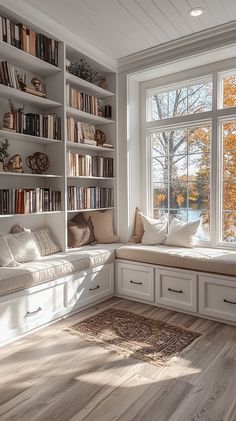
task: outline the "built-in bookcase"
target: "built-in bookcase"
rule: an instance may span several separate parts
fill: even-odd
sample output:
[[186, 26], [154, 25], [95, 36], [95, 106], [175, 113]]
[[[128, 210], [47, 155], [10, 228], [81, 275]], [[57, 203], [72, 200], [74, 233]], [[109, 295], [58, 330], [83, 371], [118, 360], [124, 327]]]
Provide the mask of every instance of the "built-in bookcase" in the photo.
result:
[[[13, 46], [0, 40], [0, 61], [7, 61], [18, 70], [23, 71], [26, 75], [28, 85], [33, 77], [37, 77], [46, 84], [47, 92], [47, 98], [43, 98], [0, 84], [0, 139], [8, 138], [9, 144], [9, 157], [15, 154], [20, 154], [23, 161], [24, 173], [18, 173], [0, 172], [0, 189], [17, 189], [50, 188], [55, 191], [61, 191], [61, 210], [40, 213], [12, 214], [0, 214], [0, 233], [7, 233], [14, 223], [19, 223], [33, 230], [48, 225], [63, 250], [67, 251], [67, 222], [79, 211], [93, 210], [95, 213], [97, 209], [84, 209], [68, 210], [67, 192], [70, 186], [81, 187], [96, 187], [114, 189], [114, 202], [111, 207], [114, 211], [114, 221], [116, 221], [116, 214], [115, 210], [117, 206], [116, 191], [116, 152], [117, 148], [116, 141], [116, 73], [87, 57], [79, 51], [65, 44], [63, 40], [57, 39], [51, 34], [46, 33], [32, 24], [30, 29], [40, 32], [48, 37], [58, 41], [58, 66], [53, 65]], [[24, 106], [24, 113], [34, 113], [46, 115], [56, 113], [61, 119], [61, 139], [58, 140], [8, 131], [3, 128], [3, 114], [9, 110], [8, 100], [13, 100], [18, 108]], [[113, 158], [114, 171], [112, 177], [70, 176], [68, 168], [68, 152], [81, 155], [100, 156]], [[66, 116], [72, 116], [77, 122], [88, 123], [103, 131], [106, 135], [107, 142], [113, 145], [111, 149], [100, 146], [69, 142], [67, 138]], [[97, 97], [102, 100], [104, 106], [109, 104], [112, 108], [112, 117], [108, 119], [103, 116], [93, 114], [70, 107], [67, 101], [66, 94], [67, 84], [85, 94]], [[66, 68], [67, 60], [78, 62], [82, 57], [86, 59], [94, 70], [105, 76], [109, 87], [105, 89], [70, 74]], [[25, 162], [26, 157], [34, 152], [43, 152], [48, 155], [50, 162], [50, 168], [43, 174], [32, 174]], [[24, 18], [10, 14], [0, 8], [0, 15], [11, 18], [17, 23], [24, 23]]]

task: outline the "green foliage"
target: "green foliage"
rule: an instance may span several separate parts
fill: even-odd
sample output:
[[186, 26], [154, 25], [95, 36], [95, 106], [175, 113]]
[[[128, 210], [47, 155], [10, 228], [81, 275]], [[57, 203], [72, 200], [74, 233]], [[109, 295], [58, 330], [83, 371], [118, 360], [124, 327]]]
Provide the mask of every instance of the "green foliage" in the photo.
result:
[[9, 143], [7, 139], [3, 139], [5, 140], [0, 140], [0, 159], [4, 159], [4, 158], [8, 157], [8, 153], [7, 150], [9, 146]]
[[79, 63], [72, 63], [72, 61], [68, 67], [68, 72], [87, 81], [92, 83], [96, 82], [99, 78], [100, 77], [98, 73], [91, 68], [91, 67], [84, 58], [79, 59]]

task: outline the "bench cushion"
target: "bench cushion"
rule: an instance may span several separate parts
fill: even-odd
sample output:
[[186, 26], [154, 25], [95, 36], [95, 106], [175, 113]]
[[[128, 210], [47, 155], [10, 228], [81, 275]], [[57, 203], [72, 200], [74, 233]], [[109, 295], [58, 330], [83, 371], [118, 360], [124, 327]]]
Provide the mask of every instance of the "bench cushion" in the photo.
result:
[[10, 268], [2, 267], [0, 269], [0, 295], [6, 294], [18, 290], [31, 287], [35, 285], [50, 281], [65, 276], [74, 272], [78, 272], [84, 270], [97, 266], [113, 262], [115, 259], [115, 248], [121, 244], [114, 244], [110, 245], [83, 246], [79, 251], [71, 251], [66, 253], [62, 252], [40, 258], [40, 260], [23, 264], [19, 267]]
[[220, 274], [236, 276], [236, 252], [227, 250], [197, 247], [192, 249], [185, 249], [187, 248], [160, 245], [150, 246], [139, 244], [129, 244], [131, 245], [121, 246], [116, 251], [116, 258], [141, 262], [156, 265], [160, 265], [186, 269]]

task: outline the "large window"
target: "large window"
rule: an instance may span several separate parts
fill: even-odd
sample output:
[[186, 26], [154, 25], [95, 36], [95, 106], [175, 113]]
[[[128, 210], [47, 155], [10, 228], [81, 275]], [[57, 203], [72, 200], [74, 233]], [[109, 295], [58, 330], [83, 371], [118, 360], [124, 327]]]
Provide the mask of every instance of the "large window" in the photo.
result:
[[236, 71], [209, 75], [205, 77], [175, 85], [161, 86], [147, 90], [146, 136], [148, 153], [147, 160], [149, 178], [148, 182], [149, 198], [148, 207], [155, 218], [168, 219], [173, 215], [185, 221], [200, 219], [201, 223], [197, 233], [198, 241], [207, 243], [215, 246], [225, 244], [236, 246]]

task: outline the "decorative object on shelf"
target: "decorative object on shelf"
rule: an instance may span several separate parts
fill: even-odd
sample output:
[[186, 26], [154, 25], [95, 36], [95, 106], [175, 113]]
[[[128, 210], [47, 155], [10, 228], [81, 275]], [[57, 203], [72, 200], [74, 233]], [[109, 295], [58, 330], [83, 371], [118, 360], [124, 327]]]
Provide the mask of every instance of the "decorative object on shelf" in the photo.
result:
[[20, 90], [24, 90], [26, 86], [26, 75], [25, 73], [21, 73], [16, 71], [16, 77], [18, 85]]
[[112, 109], [111, 105], [106, 105], [105, 108], [105, 112], [104, 114], [105, 118], [111, 119], [112, 117]]
[[8, 157], [8, 153], [7, 150], [9, 146], [9, 143], [7, 139], [3, 139], [5, 140], [0, 140], [0, 172], [4, 172], [4, 159]]
[[106, 90], [108, 89], [108, 84], [107, 80], [105, 76], [101, 76], [98, 83], [98, 86]]
[[25, 86], [24, 91], [31, 94], [36, 95], [41, 97], [46, 98], [46, 84], [36, 77], [34, 77], [31, 81], [31, 85], [29, 86]]
[[3, 114], [3, 128], [4, 130], [13, 131], [15, 132], [16, 131], [16, 127], [17, 113], [22, 113], [23, 115], [24, 107], [24, 106], [20, 108], [17, 108], [12, 100], [7, 101], [9, 102], [10, 111]]
[[8, 172], [24, 173], [23, 168], [22, 159], [20, 154], [15, 154], [9, 159], [8, 163], [4, 166], [4, 170]]
[[101, 117], [105, 116], [104, 115], [104, 103], [102, 99], [98, 99], [97, 102], [97, 115]]
[[41, 174], [47, 171], [49, 167], [50, 163], [48, 156], [44, 153], [40, 152], [36, 152], [31, 155], [27, 156], [26, 161], [26, 165], [31, 169], [33, 174]]
[[98, 72], [94, 71], [88, 63], [84, 58], [81, 58], [78, 63], [76, 62], [77, 63], [70, 62], [69, 66], [67, 68], [68, 72], [74, 75], [91, 83], [95, 83], [98, 80], [99, 76]]
[[97, 143], [98, 146], [102, 146], [106, 141], [106, 137], [105, 133], [101, 130], [100, 129], [96, 129], [95, 134], [95, 139]]

